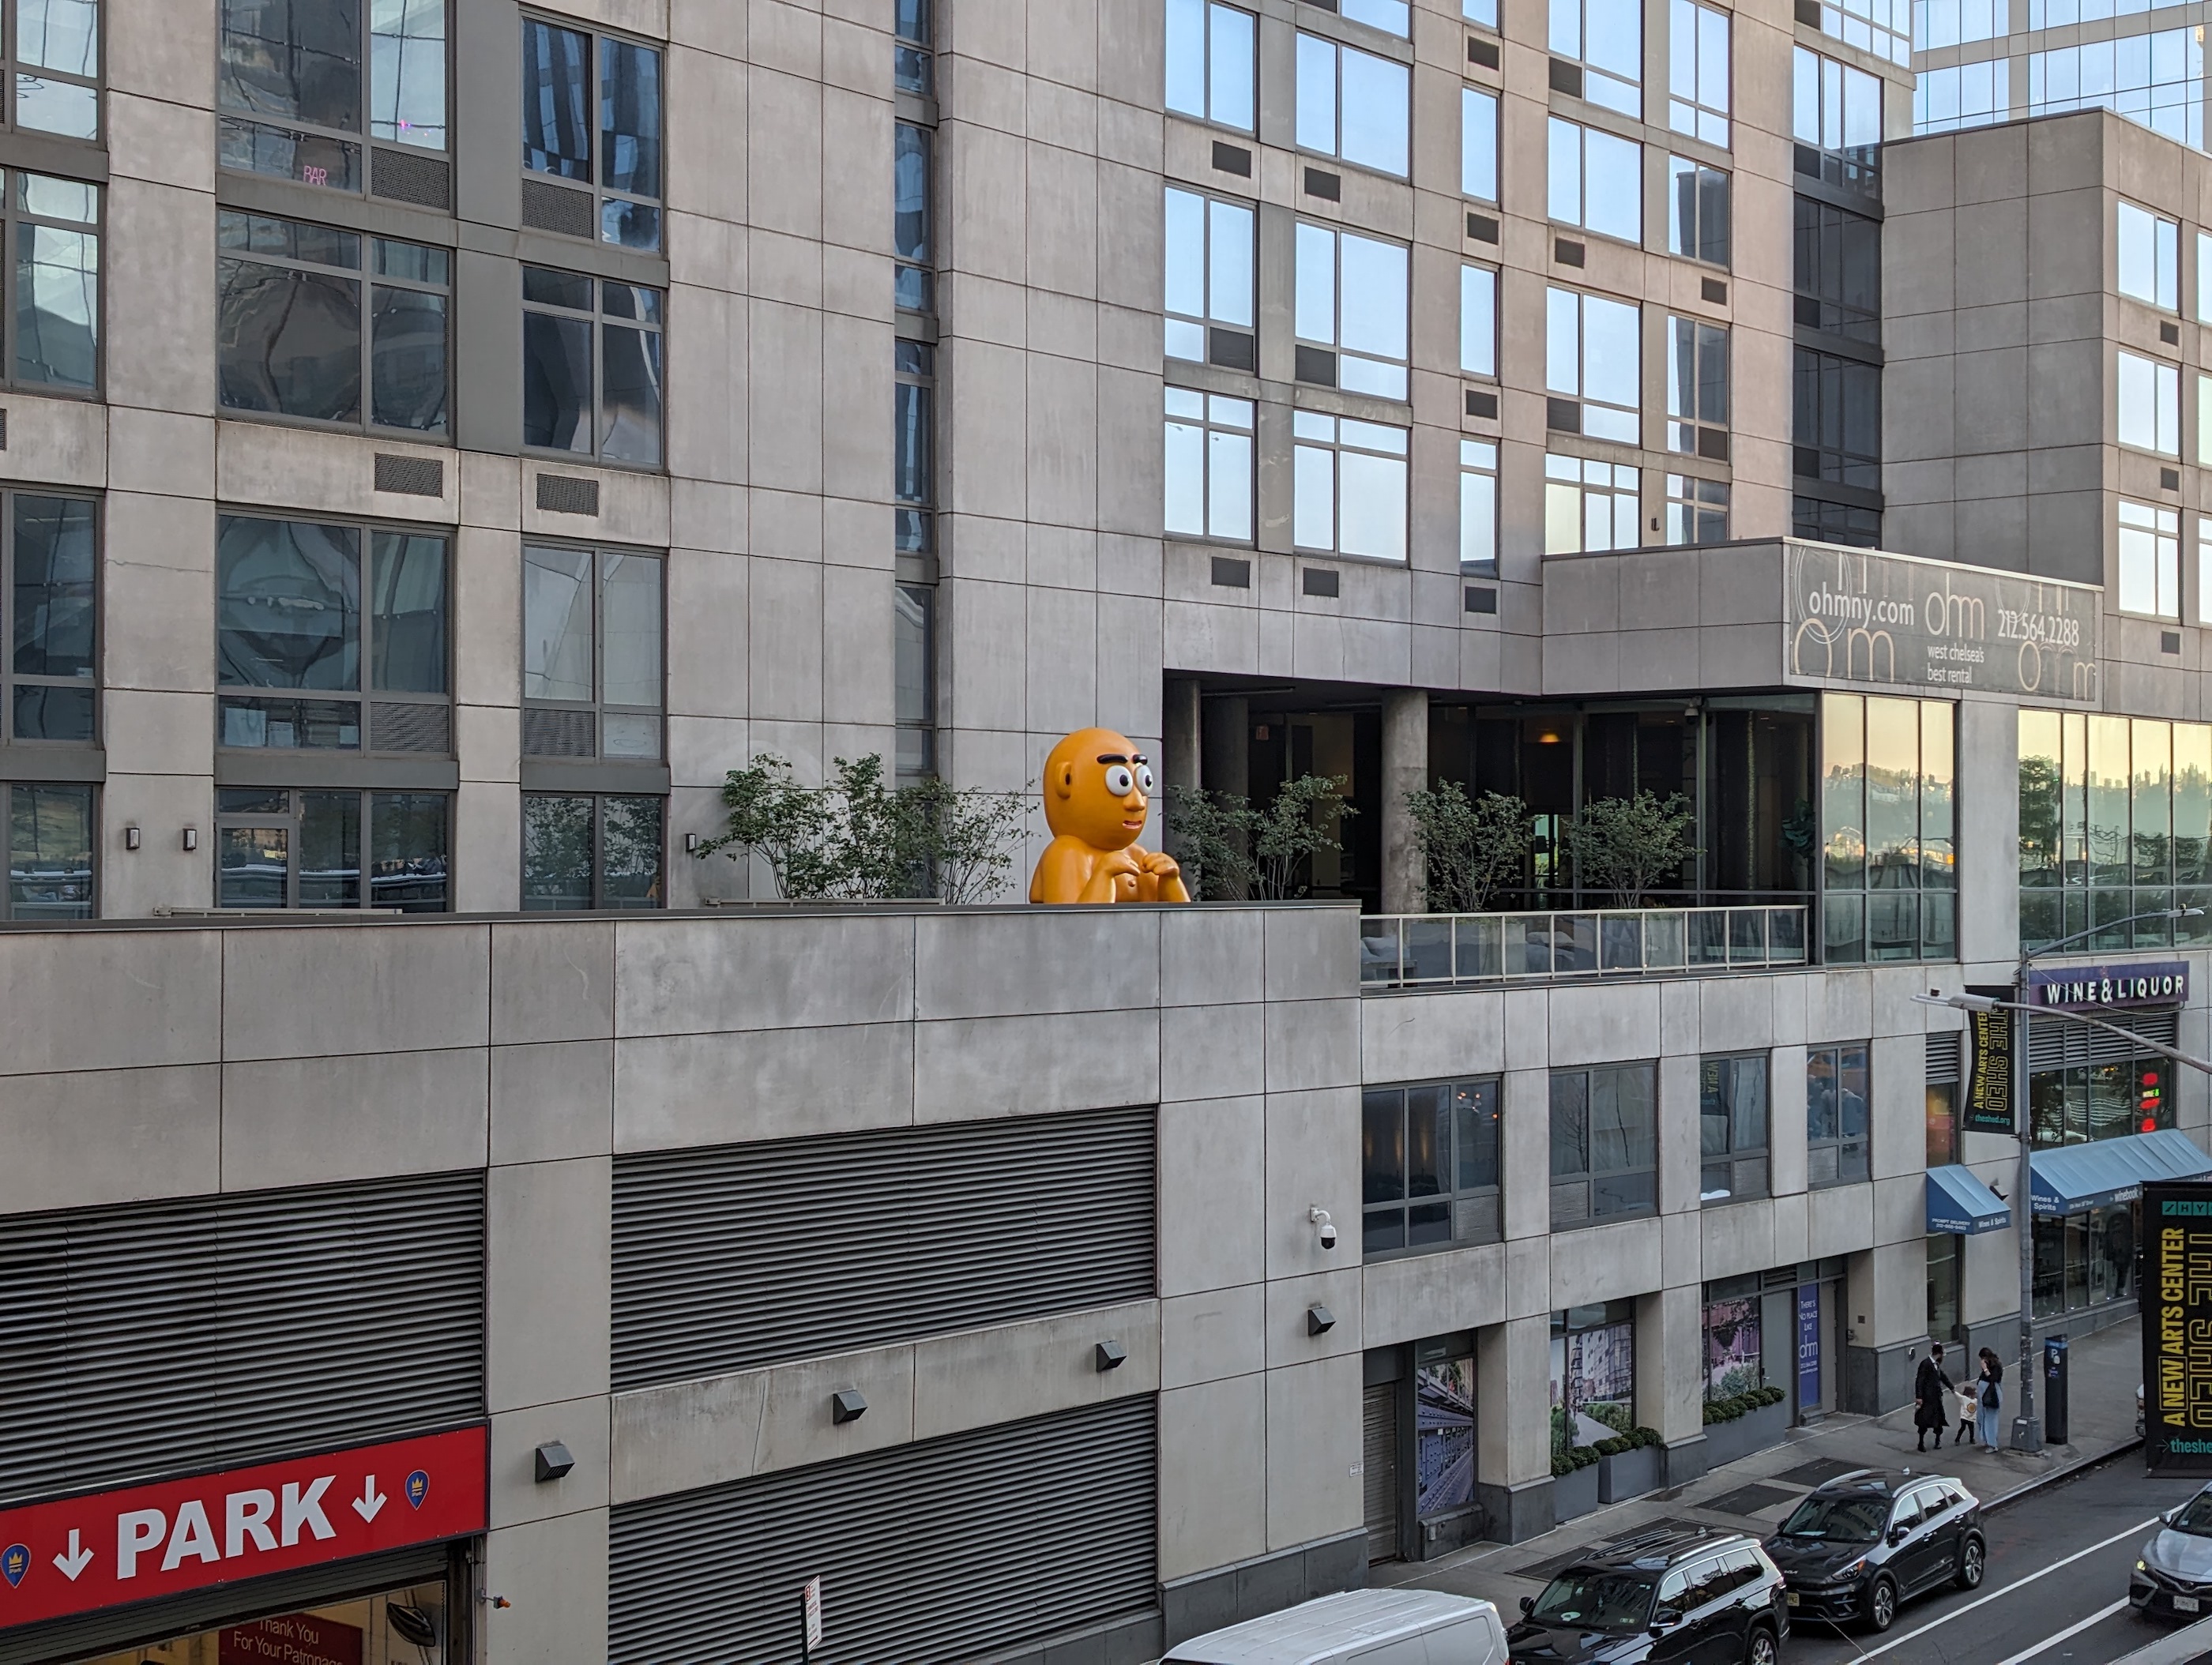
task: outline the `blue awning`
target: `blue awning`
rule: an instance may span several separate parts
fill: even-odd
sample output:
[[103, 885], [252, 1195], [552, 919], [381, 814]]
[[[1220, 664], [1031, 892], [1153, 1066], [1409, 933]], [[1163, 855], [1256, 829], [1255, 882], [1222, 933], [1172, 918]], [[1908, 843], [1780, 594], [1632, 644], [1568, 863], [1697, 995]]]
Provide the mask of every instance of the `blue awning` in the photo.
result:
[[1962, 1164], [1930, 1168], [1926, 1174], [1927, 1234], [1974, 1235], [2008, 1227], [2011, 1223], [2009, 1206]]
[[2058, 1217], [2102, 1206], [2136, 1200], [2144, 1182], [2200, 1177], [2212, 1173], [2212, 1159], [2178, 1129], [2165, 1129], [2034, 1152], [2031, 1160], [2033, 1180], [2033, 1213], [2037, 1218]]

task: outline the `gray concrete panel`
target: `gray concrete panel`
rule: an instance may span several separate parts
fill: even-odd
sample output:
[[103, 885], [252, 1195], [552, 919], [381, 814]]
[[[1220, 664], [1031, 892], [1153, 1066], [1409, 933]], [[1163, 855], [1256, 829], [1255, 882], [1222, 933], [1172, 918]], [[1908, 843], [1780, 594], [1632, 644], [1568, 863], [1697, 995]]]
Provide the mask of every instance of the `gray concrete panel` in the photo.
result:
[[221, 1116], [219, 1072], [212, 1064], [0, 1076], [0, 1146], [9, 1153], [0, 1166], [0, 1214], [94, 1206], [221, 1189]]
[[487, 1070], [480, 1049], [364, 1054], [231, 1063], [222, 1066], [222, 1189], [237, 1190], [327, 1183], [403, 1173], [427, 1173], [482, 1166], [488, 1151]]

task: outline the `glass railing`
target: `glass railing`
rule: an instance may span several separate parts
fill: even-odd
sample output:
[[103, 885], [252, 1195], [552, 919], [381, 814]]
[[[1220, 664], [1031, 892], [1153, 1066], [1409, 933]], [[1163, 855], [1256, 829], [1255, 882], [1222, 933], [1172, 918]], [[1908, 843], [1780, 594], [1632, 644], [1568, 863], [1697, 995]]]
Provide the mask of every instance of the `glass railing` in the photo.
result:
[[1361, 921], [1360, 973], [1364, 987], [1381, 988], [1801, 966], [1807, 964], [1807, 908], [1802, 905], [1750, 905], [1617, 910], [1570, 910], [1486, 914], [1370, 915]]

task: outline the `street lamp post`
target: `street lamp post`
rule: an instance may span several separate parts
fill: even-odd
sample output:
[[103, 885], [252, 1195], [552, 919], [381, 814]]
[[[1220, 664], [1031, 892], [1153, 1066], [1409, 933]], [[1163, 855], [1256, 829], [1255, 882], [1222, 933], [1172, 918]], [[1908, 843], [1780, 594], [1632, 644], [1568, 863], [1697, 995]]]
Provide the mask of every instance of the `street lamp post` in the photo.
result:
[[[2035, 1412], [2032, 1335], [2034, 1257], [2033, 1227], [2033, 1141], [2030, 1124], [2031, 1028], [2033, 1009], [2027, 1000], [2027, 974], [2032, 962], [2092, 936], [2120, 930], [2139, 921], [2201, 916], [2203, 910], [2194, 907], [2150, 911], [2089, 927], [2020, 956], [2013, 981], [2013, 1001], [1963, 994], [1925, 998], [1922, 1003], [1943, 1005], [1973, 1013], [2004, 1010], [2017, 1013], [2012, 1097], [2019, 1156], [2014, 1210], [2018, 1240], [2021, 1310], [2019, 1376], [2020, 1410], [2013, 1424], [2012, 1449], [2032, 1453], [2043, 1449], [2042, 1427]], [[2073, 1012], [2054, 1012], [2049, 1015], [2115, 1032], [2178, 1061], [2212, 1074], [2212, 1062], [2193, 1058], [2103, 1020]]]

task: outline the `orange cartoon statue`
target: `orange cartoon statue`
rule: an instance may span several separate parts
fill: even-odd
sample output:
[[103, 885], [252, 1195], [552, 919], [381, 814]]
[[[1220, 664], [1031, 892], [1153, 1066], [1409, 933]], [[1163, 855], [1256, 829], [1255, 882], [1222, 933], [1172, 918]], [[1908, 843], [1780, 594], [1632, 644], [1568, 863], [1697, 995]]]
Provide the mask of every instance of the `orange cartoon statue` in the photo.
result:
[[1054, 837], [1037, 863], [1029, 892], [1031, 903], [1056, 904], [1190, 901], [1176, 861], [1166, 854], [1145, 850], [1135, 844], [1146, 822], [1153, 775], [1148, 763], [1127, 738], [1111, 730], [1093, 727], [1071, 733], [1055, 744], [1046, 763], [1043, 787], [1046, 819]]

